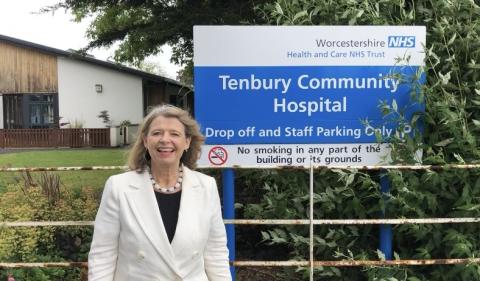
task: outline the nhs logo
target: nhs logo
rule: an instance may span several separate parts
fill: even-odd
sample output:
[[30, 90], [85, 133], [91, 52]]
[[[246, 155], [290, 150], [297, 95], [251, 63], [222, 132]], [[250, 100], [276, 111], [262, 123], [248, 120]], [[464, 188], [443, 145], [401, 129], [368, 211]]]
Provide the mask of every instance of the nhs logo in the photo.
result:
[[388, 47], [391, 48], [414, 48], [415, 46], [415, 36], [388, 36]]

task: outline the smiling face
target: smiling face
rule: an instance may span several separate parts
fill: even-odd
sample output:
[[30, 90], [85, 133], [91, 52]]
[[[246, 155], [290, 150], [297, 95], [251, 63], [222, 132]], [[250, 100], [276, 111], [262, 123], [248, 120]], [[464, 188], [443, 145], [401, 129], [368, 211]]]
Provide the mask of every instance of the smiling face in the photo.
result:
[[170, 117], [158, 116], [151, 122], [147, 135], [143, 137], [143, 142], [151, 157], [151, 162], [152, 168], [156, 167], [160, 168], [177, 169], [180, 163], [181, 156], [185, 150], [189, 148], [191, 138], [186, 136], [184, 125], [175, 117]]

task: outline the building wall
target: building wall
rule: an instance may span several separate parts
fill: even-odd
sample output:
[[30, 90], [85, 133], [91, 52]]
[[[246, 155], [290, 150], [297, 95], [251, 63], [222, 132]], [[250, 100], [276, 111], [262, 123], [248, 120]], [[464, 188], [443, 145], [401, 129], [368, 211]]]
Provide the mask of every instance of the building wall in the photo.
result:
[[[82, 62], [63, 57], [58, 57], [58, 80], [59, 102], [59, 114], [61, 123], [68, 122], [71, 124], [78, 123], [82, 123], [84, 128], [103, 128], [106, 126], [98, 116], [102, 110], [107, 110], [113, 125], [117, 125], [123, 121], [128, 120], [133, 124], [140, 123], [143, 117], [143, 113], [142, 78], [109, 69], [103, 67]], [[96, 93], [95, 84], [101, 84], [103, 89], [102, 93]]]
[[0, 95], [0, 129], [3, 129], [4, 128], [3, 111], [3, 97], [4, 96]]
[[44, 53], [34, 50], [14, 45], [0, 41], [0, 93], [6, 94], [23, 93], [57, 93], [57, 67], [56, 56]]

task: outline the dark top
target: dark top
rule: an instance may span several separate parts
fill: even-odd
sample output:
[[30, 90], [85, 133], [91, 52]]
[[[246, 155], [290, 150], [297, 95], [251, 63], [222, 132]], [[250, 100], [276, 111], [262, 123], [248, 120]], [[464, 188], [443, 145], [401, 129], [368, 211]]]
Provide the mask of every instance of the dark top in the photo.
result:
[[154, 192], [156, 197], [160, 212], [163, 222], [168, 238], [171, 243], [175, 234], [178, 218], [179, 209], [180, 207], [181, 191], [171, 194], [166, 194], [158, 192]]

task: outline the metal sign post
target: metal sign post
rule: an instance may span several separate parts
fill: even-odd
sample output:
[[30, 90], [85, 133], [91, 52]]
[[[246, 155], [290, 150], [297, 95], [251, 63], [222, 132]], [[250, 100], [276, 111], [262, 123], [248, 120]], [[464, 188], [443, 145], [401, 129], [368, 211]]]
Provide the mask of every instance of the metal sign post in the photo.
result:
[[[224, 219], [235, 219], [235, 209], [234, 205], [235, 201], [235, 187], [234, 180], [235, 176], [234, 171], [231, 167], [226, 169], [222, 170], [223, 196], [223, 207], [224, 205], [223, 213]], [[229, 251], [229, 259], [231, 262], [235, 261], [235, 255], [236, 257], [235, 248], [235, 228], [234, 224], [226, 224], [227, 240], [227, 244]], [[235, 267], [231, 265], [230, 269], [233, 281], [235, 280]]]

